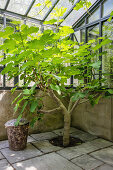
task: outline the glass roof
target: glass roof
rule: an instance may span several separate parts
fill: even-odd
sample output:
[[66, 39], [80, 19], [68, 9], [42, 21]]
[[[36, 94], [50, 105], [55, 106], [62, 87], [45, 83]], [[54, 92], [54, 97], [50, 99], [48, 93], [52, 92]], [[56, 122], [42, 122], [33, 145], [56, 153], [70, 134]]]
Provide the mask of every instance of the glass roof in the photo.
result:
[[[36, 0], [28, 15], [29, 17], [38, 18], [36, 19], [41, 19], [42, 21], [43, 18], [51, 7], [52, 7], [55, 2], [55, 0], [51, 0], [51, 2], [49, 1], [47, 2], [47, 6], [44, 5], [45, 0]], [[36, 4], [39, 4], [39, 6], [36, 6]]]
[[6, 5], [7, 0], [0, 0], [0, 8], [3, 9], [5, 8], [5, 3]]
[[[68, 1], [64, 0], [60, 0], [57, 4], [56, 7], [59, 8], [63, 7], [66, 8], [66, 12], [70, 10], [72, 6], [72, 3]], [[50, 20], [51, 18], [51, 13], [47, 18], [46, 20]], [[77, 0], [74, 1], [76, 2]], [[62, 16], [61, 18], [63, 18]], [[54, 10], [53, 11], [54, 13]], [[65, 16], [65, 13], [64, 14]]]
[[10, 0], [7, 10], [10, 11], [24, 15], [29, 6], [32, 1], [33, 0]]
[[[30, 19], [40, 23], [43, 23], [44, 20], [48, 20], [51, 19], [51, 12], [54, 12], [54, 8], [56, 7], [60, 8], [61, 7], [67, 8], [66, 12], [64, 14], [61, 18], [65, 18], [65, 20], [61, 23], [62, 27], [64, 25], [71, 26], [87, 11], [83, 8], [77, 11], [72, 9], [78, 0], [76, 0], [74, 1], [74, 5], [67, 0], [0, 0], [0, 10], [1, 14], [4, 12], [9, 15], [16, 15], [24, 19]], [[98, 0], [90, 0], [93, 6], [93, 4]], [[109, 2], [113, 1], [113, 0], [108, 0]], [[8, 13], [9, 11], [9, 14]]]
[[[83, 8], [79, 9], [78, 11], [74, 10], [70, 13], [70, 14], [64, 21], [61, 25], [64, 26], [64, 25], [71, 26], [86, 12], [87, 11]], [[92, 4], [92, 5], [97, 1], [95, 0], [90, 0], [90, 1]]]

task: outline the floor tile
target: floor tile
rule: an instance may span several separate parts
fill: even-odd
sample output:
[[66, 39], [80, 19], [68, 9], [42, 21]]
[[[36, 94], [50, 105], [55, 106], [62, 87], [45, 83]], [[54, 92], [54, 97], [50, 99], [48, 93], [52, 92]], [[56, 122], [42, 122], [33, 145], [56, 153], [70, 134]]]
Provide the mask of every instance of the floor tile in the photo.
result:
[[26, 149], [21, 151], [12, 151], [8, 148], [3, 149], [1, 150], [2, 154], [6, 157], [9, 162], [12, 163], [18, 162], [22, 160], [26, 160], [26, 159], [41, 155], [42, 155], [42, 151], [41, 153], [39, 150], [29, 143], [30, 144], [28, 144]]
[[91, 140], [91, 144], [97, 147], [99, 148], [97, 149], [105, 148], [103, 147], [108, 147], [112, 145], [113, 145], [113, 143], [109, 141], [105, 140], [101, 138], [97, 138], [99, 139], [96, 139], [92, 141]]
[[45, 153], [47, 153], [57, 151], [63, 149], [60, 147], [52, 145], [49, 141], [45, 140], [47, 141], [42, 141], [32, 142], [33, 144], [34, 145], [40, 150]]
[[71, 136], [76, 137], [82, 140], [82, 141], [86, 141], [85, 142], [93, 140], [97, 138], [97, 137], [88, 133], [84, 132], [77, 133], [75, 132], [71, 134]]
[[75, 158], [84, 154], [86, 154], [97, 150], [98, 148], [95, 146], [94, 146], [89, 142], [85, 143], [84, 143], [78, 146], [65, 148], [57, 152], [57, 153], [66, 158], [70, 160], [71, 159]]
[[104, 163], [100, 161], [86, 154], [87, 155], [84, 155], [80, 157], [73, 159], [71, 161], [85, 170], [91, 170], [103, 164]]
[[98, 167], [93, 170], [113, 170], [113, 167], [105, 164], [103, 165]]
[[33, 134], [30, 136], [37, 140], [42, 140], [51, 139], [55, 137], [56, 137], [58, 136], [54, 133], [50, 132], [45, 132], [47, 133], [34, 134]]
[[30, 136], [28, 136], [27, 140], [28, 144], [30, 142], [36, 141], [36, 139], [35, 139]]
[[5, 141], [0, 141], [0, 149], [4, 148], [9, 147], [9, 145], [8, 140], [3, 140]]
[[110, 148], [106, 148], [92, 153], [89, 155], [93, 156], [93, 157], [103, 161], [104, 162], [108, 164], [113, 166], [113, 149], [109, 147]]
[[55, 153], [52, 153], [48, 154], [38, 157], [28, 160], [14, 164], [13, 165], [16, 170], [82, 170], [82, 169], [72, 163], [59, 155]]
[[1, 161], [0, 159], [0, 170], [14, 170], [14, 168], [8, 163], [6, 159], [2, 159]]
[[4, 159], [4, 157], [0, 151], [0, 160], [3, 159]]
[[[61, 135], [63, 135], [63, 130], [65, 129], [61, 128], [63, 129], [58, 129], [53, 131], [54, 133], [60, 136]], [[82, 131], [72, 127], [70, 129], [70, 134], [76, 132], [77, 134], [82, 132]]]

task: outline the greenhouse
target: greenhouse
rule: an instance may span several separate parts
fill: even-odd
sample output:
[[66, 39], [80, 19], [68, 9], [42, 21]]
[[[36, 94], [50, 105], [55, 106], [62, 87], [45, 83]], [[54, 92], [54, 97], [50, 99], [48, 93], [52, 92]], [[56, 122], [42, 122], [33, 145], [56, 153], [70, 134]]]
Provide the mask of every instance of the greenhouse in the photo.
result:
[[0, 130], [0, 170], [64, 170], [113, 170], [113, 0], [0, 0]]

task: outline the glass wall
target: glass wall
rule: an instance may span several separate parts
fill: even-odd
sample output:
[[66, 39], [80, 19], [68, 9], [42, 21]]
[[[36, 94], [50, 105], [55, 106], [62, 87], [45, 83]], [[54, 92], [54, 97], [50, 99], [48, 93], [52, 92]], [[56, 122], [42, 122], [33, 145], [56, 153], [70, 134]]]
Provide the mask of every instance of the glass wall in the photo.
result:
[[[107, 52], [107, 54], [103, 55], [102, 60], [102, 69], [104, 79], [106, 76], [107, 80], [106, 84], [113, 87], [113, 42], [112, 43], [109, 45], [105, 45], [103, 48], [103, 52]], [[103, 23], [103, 36], [107, 38], [109, 38], [113, 41], [113, 25], [113, 21], [110, 23], [106, 21], [106, 22]]]
[[[84, 37], [85, 37], [85, 42], [87, 42], [90, 40], [95, 39], [95, 40], [100, 36], [101, 36], [112, 39], [113, 41], [113, 21], [109, 22], [107, 20], [109, 19], [110, 15], [110, 14], [113, 10], [113, 0], [105, 0], [101, 1], [95, 9], [95, 11], [93, 7], [93, 11], [89, 11], [89, 14], [86, 15], [85, 21], [86, 21], [84, 26], [80, 26], [76, 28], [75, 29], [75, 34], [79, 42], [82, 42]], [[107, 78], [107, 82], [103, 84], [106, 85], [110, 87], [113, 87], [113, 43], [109, 44], [111, 45], [107, 45], [97, 51], [96, 52], [94, 60], [94, 62], [99, 60], [102, 61], [100, 69], [99, 71], [95, 73], [95, 78], [99, 78], [99, 79], [103, 78]], [[84, 34], [81, 33], [81, 29], [83, 30], [84, 27]], [[104, 52], [104, 54], [98, 54], [101, 53]], [[106, 51], [107, 53], [107, 54], [105, 53]], [[83, 21], [83, 18], [82, 19]], [[78, 24], [79, 26], [79, 23]], [[95, 44], [94, 45], [95, 47]]]
[[102, 16], [104, 17], [108, 15], [112, 12], [113, 8], [113, 0], [107, 0], [103, 2], [102, 7], [103, 11], [102, 9]]

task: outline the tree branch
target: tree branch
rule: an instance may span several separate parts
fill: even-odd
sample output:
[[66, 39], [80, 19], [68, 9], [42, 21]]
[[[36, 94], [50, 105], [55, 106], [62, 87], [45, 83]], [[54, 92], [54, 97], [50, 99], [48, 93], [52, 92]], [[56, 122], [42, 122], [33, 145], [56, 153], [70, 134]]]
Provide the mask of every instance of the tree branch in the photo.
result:
[[59, 107], [51, 110], [39, 110], [39, 112], [47, 114], [55, 113], [56, 112], [61, 111], [61, 108]]
[[71, 99], [70, 97], [70, 99], [68, 109], [69, 113], [72, 107], [73, 103]]
[[72, 113], [79, 103], [80, 99], [78, 99], [74, 104], [71, 110], [70, 109], [70, 114], [72, 114]]
[[52, 97], [55, 101], [59, 107], [63, 105], [63, 104], [59, 98], [57, 97], [53, 91], [54, 90], [49, 89], [49, 93], [50, 97]]

